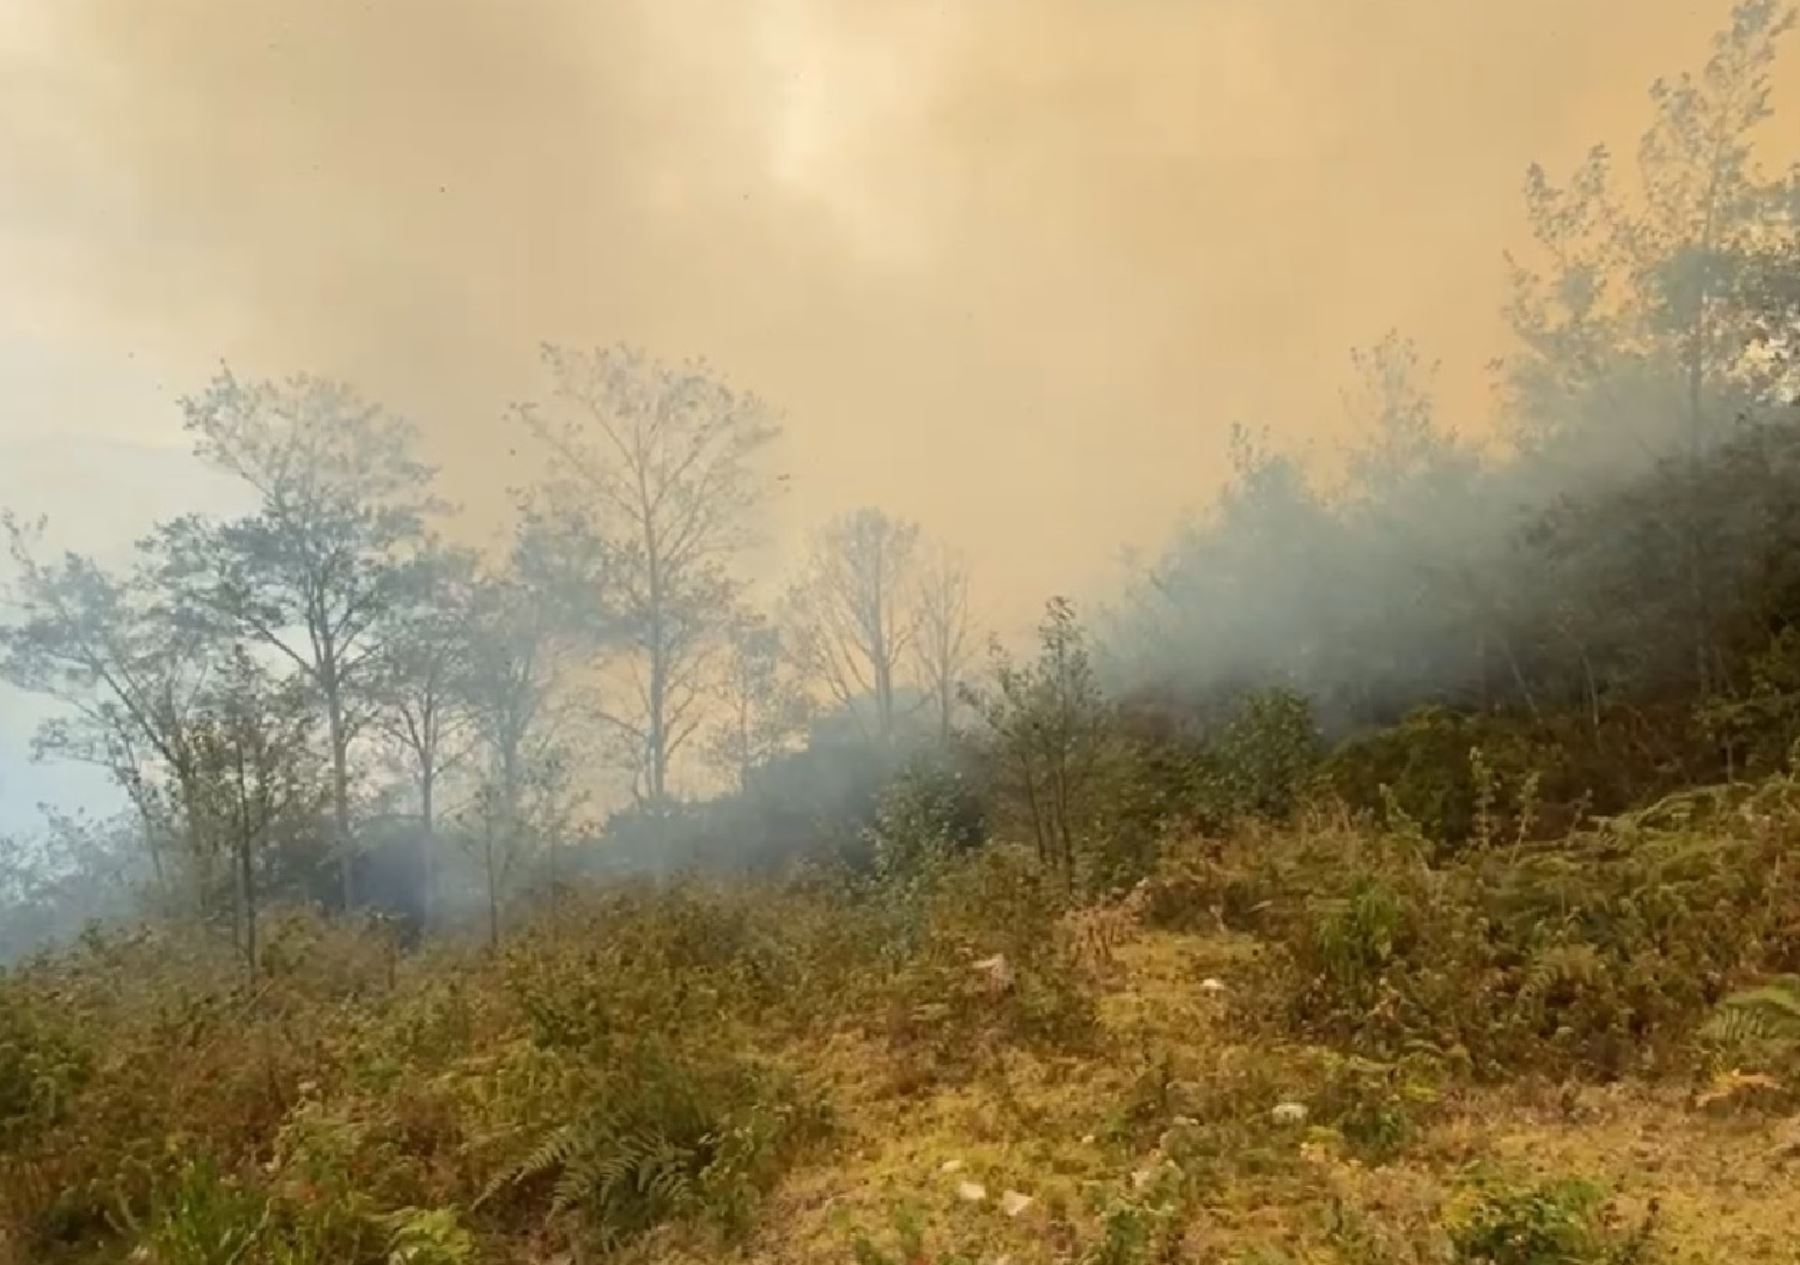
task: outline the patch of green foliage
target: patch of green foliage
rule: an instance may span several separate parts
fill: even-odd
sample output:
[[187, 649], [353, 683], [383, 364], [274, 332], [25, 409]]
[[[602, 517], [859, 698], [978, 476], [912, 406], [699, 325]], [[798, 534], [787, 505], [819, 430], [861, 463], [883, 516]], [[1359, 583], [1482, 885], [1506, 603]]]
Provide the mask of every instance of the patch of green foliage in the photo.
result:
[[1655, 1225], [1653, 1217], [1632, 1228], [1615, 1227], [1604, 1218], [1604, 1193], [1591, 1183], [1566, 1178], [1515, 1185], [1490, 1176], [1476, 1182], [1471, 1204], [1452, 1228], [1452, 1240], [1458, 1265], [1643, 1265], [1653, 1259]]

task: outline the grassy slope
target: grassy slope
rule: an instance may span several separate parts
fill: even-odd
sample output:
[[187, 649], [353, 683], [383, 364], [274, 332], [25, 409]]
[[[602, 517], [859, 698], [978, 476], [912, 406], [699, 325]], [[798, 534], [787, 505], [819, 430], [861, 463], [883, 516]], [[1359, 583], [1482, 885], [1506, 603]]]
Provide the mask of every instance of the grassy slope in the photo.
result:
[[[825, 1162], [794, 1172], [777, 1191], [747, 1252], [757, 1262], [841, 1261], [860, 1234], [893, 1256], [895, 1211], [910, 1206], [924, 1224], [928, 1256], [1027, 1262], [1064, 1259], [1105, 1239], [1101, 1216], [1107, 1203], [1154, 1205], [1132, 1178], [1155, 1163], [1156, 1149], [1117, 1137], [1119, 1106], [1133, 1100], [1147, 1056], [1168, 1055], [1176, 1067], [1280, 1066], [1284, 1056], [1234, 1037], [1220, 1003], [1194, 987], [1209, 975], [1228, 982], [1253, 946], [1232, 939], [1148, 931], [1121, 943], [1101, 1007], [1108, 1039], [1092, 1055], [1048, 1059], [1010, 1051], [968, 1084], [916, 1092], [879, 1046], [843, 1039], [788, 1051], [830, 1084], [846, 1134]], [[1437, 1234], [1468, 1173], [1496, 1163], [1520, 1179], [1580, 1174], [1608, 1188], [1611, 1215], [1635, 1223], [1655, 1204], [1660, 1244], [1672, 1259], [1725, 1262], [1800, 1260], [1800, 1160], [1785, 1156], [1767, 1116], [1695, 1108], [1687, 1091], [1627, 1084], [1566, 1090], [1546, 1085], [1459, 1090], [1397, 1160], [1379, 1164], [1359, 1163], [1321, 1131], [1268, 1125], [1248, 1138], [1239, 1164], [1199, 1204], [1179, 1238], [1184, 1259], [1425, 1260], [1442, 1247]], [[1034, 1206], [1011, 1219], [997, 1205], [1008, 1188], [1034, 1196]], [[956, 1188], [967, 1180], [987, 1188], [985, 1203], [965, 1203]], [[651, 1253], [667, 1260], [701, 1258], [671, 1242]]]
[[[1601, 1186], [1621, 1243], [1653, 1213], [1661, 1255], [1520, 1256], [1532, 1264], [1658, 1260], [1731, 1264], [1800, 1261], [1800, 1147], [1780, 1153], [1792, 1091], [1699, 1104], [1706, 1063], [1670, 1059], [1656, 1078], [1595, 1085], [1591, 1069], [1557, 1058], [1485, 1079], [1443, 1061], [1367, 1063], [1298, 1039], [1289, 1006], [1309, 972], [1251, 935], [1168, 930], [1113, 912], [1104, 944], [1083, 936], [1094, 910], [1064, 914], [1026, 867], [991, 854], [945, 874], [915, 914], [896, 921], [882, 902], [849, 902], [831, 888], [696, 888], [605, 897], [520, 933], [501, 959], [450, 947], [398, 962], [366, 934], [301, 920], [270, 938], [269, 977], [247, 997], [226, 949], [158, 935], [82, 952], [0, 985], [0, 1004], [23, 1016], [29, 1108], [14, 1139], [0, 1134], [0, 1265], [42, 1260], [212, 1265], [223, 1256], [172, 1254], [153, 1214], [186, 1156], [212, 1155], [240, 1189], [285, 1202], [282, 1224], [336, 1227], [332, 1246], [279, 1261], [385, 1260], [382, 1218], [403, 1207], [440, 1209], [469, 1232], [465, 1247], [425, 1263], [584, 1261], [540, 1181], [473, 1210], [477, 1195], [556, 1128], [633, 1089], [618, 1080], [616, 1055], [645, 1033], [670, 1041], [683, 1065], [742, 1058], [788, 1072], [802, 1099], [828, 1108], [836, 1128], [779, 1157], [735, 1247], [704, 1217], [676, 1217], [620, 1253], [626, 1261], [847, 1261], [858, 1242], [885, 1261], [1133, 1264], [1177, 1258], [1251, 1265], [1441, 1261], [1488, 1173], [1514, 1192], [1567, 1176]], [[1541, 1020], [1614, 1024], [1615, 1007], [1655, 998], [1612, 992], [1621, 961], [1644, 962], [1638, 988], [1683, 983], [1694, 973], [1682, 945], [1712, 935], [1753, 940], [1752, 966], [1797, 942], [1785, 904], [1752, 918], [1735, 876], [1783, 889], [1765, 862], [1786, 852], [1798, 815], [1786, 808], [1747, 818], [1746, 838], [1668, 836], [1675, 872], [1647, 838], [1604, 859], [1588, 848], [1534, 863], [1475, 859], [1406, 897], [1450, 912], [1414, 934], [1394, 976], [1404, 985], [1447, 944], [1441, 925], [1469, 923], [1482, 892], [1536, 927], [1541, 908], [1518, 905], [1529, 890], [1582, 913], [1561, 934], [1610, 935], [1635, 919], [1642, 927], [1550, 1010], [1533, 1003], [1492, 1027], [1448, 1025], [1430, 990], [1435, 1042], [1488, 1031], [1514, 1043]], [[1175, 854], [1159, 882], [1210, 926], [1213, 901], [1192, 877], [1213, 864], [1225, 898], [1316, 911], [1303, 924], [1271, 912], [1268, 929], [1288, 953], [1322, 916], [1301, 883], [1348, 891], [1366, 871], [1401, 885], [1419, 864], [1373, 839], [1319, 830], [1246, 838], [1240, 852]], [[1019, 965], [1019, 988], [1002, 998], [970, 993], [971, 963], [999, 949]], [[1452, 988], [1494, 988], [1492, 962], [1466, 956]], [[1682, 1048], [1701, 1012], [1680, 1011], [1655, 1037]], [[108, 1234], [96, 1217], [134, 1198], [136, 1225]], [[998, 1207], [1006, 1190], [1034, 1201], [1016, 1217]], [[1272, 1108], [1304, 1103], [1307, 1121], [1279, 1123]], [[1684, 894], [1667, 909], [1648, 900], [1652, 889]], [[959, 1197], [965, 1181], [986, 1189], [980, 1202]], [[1533, 950], [1564, 960], [1561, 938]]]

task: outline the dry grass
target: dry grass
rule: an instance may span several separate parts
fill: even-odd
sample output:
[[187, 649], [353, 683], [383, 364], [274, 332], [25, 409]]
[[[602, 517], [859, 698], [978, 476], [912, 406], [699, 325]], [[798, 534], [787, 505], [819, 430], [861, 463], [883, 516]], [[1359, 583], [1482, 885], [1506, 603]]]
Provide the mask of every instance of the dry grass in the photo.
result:
[[[278, 938], [292, 962], [249, 997], [207, 957], [154, 939], [95, 950], [11, 983], [13, 1041], [33, 1079], [18, 1146], [49, 1187], [0, 1152], [0, 1265], [36, 1260], [215, 1265], [215, 1256], [171, 1254], [151, 1223], [192, 1153], [208, 1155], [290, 1227], [336, 1236], [307, 1256], [246, 1255], [238, 1265], [389, 1262], [386, 1225], [405, 1208], [435, 1210], [468, 1241], [419, 1265], [583, 1264], [600, 1256], [538, 1181], [477, 1196], [561, 1129], [615, 1100], [628, 1106], [656, 1078], [701, 1095], [693, 1136], [819, 1114], [828, 1124], [746, 1153], [736, 1186], [694, 1164], [677, 1197], [612, 1259], [672, 1265], [727, 1258], [781, 1265], [853, 1259], [909, 1265], [1146, 1265], [1165, 1259], [1252, 1265], [1393, 1265], [1457, 1261], [1452, 1231], [1490, 1191], [1554, 1191], [1576, 1178], [1603, 1192], [1593, 1252], [1517, 1258], [1532, 1265], [1789, 1262], [1800, 1259], [1800, 1147], [1779, 1151], [1793, 1097], [1760, 1069], [1709, 1094], [1702, 1057], [1661, 1078], [1595, 1086], [1535, 1062], [1498, 1081], [1438, 1056], [1365, 1060], [1282, 1025], [1280, 934], [1169, 928], [1142, 899], [1073, 917], [1012, 859], [973, 861], [922, 896], [870, 901], [827, 889], [680, 888], [604, 894], [524, 936], [498, 959], [445, 949], [397, 964], [370, 938], [300, 920]], [[1271, 881], [1242, 866], [1253, 881], [1226, 900], [1254, 906]], [[971, 966], [1004, 952], [1008, 985]], [[1633, 1230], [1649, 1221], [1657, 1255], [1635, 1254]], [[1659, 1035], [1672, 1052], [1693, 1039], [1672, 1027]], [[1031, 1199], [1013, 1216], [1001, 1204], [1008, 1191]], [[719, 1211], [744, 1213], [725, 1233]]]
[[[1305, 1097], [1306, 1051], [1249, 1045], [1232, 1029], [1221, 997], [1195, 988], [1207, 976], [1229, 984], [1256, 948], [1249, 939], [1144, 931], [1115, 946], [1121, 966], [1100, 1002], [1105, 1039], [1094, 1056], [1050, 1058], [1015, 1051], [998, 1058], [965, 1084], [920, 1087], [898, 1080], [889, 1050], [845, 1038], [790, 1050], [830, 1084], [845, 1130], [844, 1144], [824, 1163], [793, 1174], [779, 1189], [746, 1255], [759, 1263], [841, 1262], [859, 1235], [892, 1248], [896, 1213], [912, 1208], [923, 1226], [927, 1258], [1029, 1263], [1076, 1259], [1102, 1236], [1107, 1201], [1133, 1196], [1133, 1176], [1158, 1162], [1156, 1142], [1118, 1137], [1116, 1114], [1132, 1097], [1148, 1051], [1181, 1068], [1262, 1068], [1275, 1077], [1293, 1072], [1292, 1093]], [[1547, 1085], [1457, 1090], [1401, 1156], [1387, 1163], [1360, 1162], [1323, 1129], [1272, 1132], [1188, 1208], [1175, 1239], [1183, 1260], [1375, 1262], [1444, 1259], [1443, 1230], [1469, 1174], [1494, 1165], [1523, 1179], [1581, 1175], [1610, 1191], [1607, 1216], [1636, 1225], [1655, 1207], [1661, 1260], [1726, 1264], [1800, 1261], [1800, 1158], [1781, 1153], [1785, 1122], [1752, 1112], [1702, 1110], [1684, 1089], [1635, 1085], [1570, 1088]], [[997, 1202], [1009, 1188], [1033, 1196], [1034, 1205], [1014, 1219]], [[980, 1183], [989, 1197], [977, 1205], [958, 1197], [960, 1182]], [[661, 1259], [697, 1259], [670, 1243]], [[1229, 1114], [1230, 1102], [1206, 1105]]]

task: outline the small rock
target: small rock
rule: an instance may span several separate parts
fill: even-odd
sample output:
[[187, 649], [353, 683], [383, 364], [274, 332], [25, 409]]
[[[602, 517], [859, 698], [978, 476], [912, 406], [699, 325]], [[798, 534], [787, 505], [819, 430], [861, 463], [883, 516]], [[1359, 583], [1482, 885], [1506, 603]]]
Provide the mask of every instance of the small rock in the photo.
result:
[[987, 1196], [986, 1188], [980, 1183], [965, 1181], [958, 1185], [957, 1193], [959, 1198], [965, 1202], [976, 1203], [984, 1201]]
[[1174, 1116], [1171, 1122], [1173, 1126], [1182, 1127], [1194, 1127], [1197, 1123], [1196, 1119], [1190, 1116], [1182, 1115]]
[[1226, 985], [1216, 977], [1207, 977], [1200, 982], [1200, 991], [1211, 994], [1218, 994], [1226, 991]]
[[1080, 1141], [1082, 1145], [1093, 1145], [1096, 1141], [1096, 1135], [1092, 1133], [1082, 1135]]
[[1017, 1191], [1008, 1189], [1001, 1197], [1000, 1205], [1003, 1212], [1009, 1217], [1018, 1217], [1035, 1203], [1034, 1198]]
[[947, 1174], [953, 1174], [962, 1170], [964, 1166], [964, 1162], [959, 1159], [951, 1159], [943, 1162], [940, 1167], [940, 1172]]
[[982, 976], [990, 990], [996, 992], [1004, 992], [1011, 989], [1015, 981], [1013, 969], [1003, 953], [981, 960], [972, 964], [972, 969]]
[[1304, 1122], [1308, 1116], [1308, 1108], [1302, 1103], [1291, 1101], [1286, 1101], [1276, 1105], [1272, 1110], [1271, 1115], [1276, 1122], [1282, 1124], [1296, 1124]]

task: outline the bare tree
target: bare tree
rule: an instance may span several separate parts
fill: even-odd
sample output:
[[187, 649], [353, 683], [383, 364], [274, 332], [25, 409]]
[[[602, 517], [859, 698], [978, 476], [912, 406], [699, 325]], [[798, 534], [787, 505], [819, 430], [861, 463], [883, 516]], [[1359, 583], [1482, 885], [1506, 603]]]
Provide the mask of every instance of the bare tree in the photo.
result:
[[528, 514], [503, 573], [483, 579], [474, 590], [466, 621], [467, 645], [457, 687], [469, 715], [482, 759], [464, 841], [474, 851], [486, 890], [491, 940], [499, 942], [501, 900], [520, 863], [535, 847], [554, 846], [554, 836], [567, 825], [581, 799], [572, 782], [573, 731], [578, 699], [573, 678], [583, 663], [592, 629], [579, 628], [577, 616], [594, 614], [577, 603], [571, 577], [594, 574], [588, 566], [573, 567], [568, 536], [549, 530], [541, 518]]
[[919, 629], [914, 584], [919, 528], [875, 508], [865, 508], [840, 516], [815, 535], [801, 575], [788, 591], [786, 617], [792, 630], [794, 659], [809, 678], [820, 683], [841, 704], [856, 713], [872, 710], [874, 737], [885, 742], [894, 735], [897, 677]]
[[748, 789], [754, 772], [787, 750], [804, 728], [809, 707], [803, 691], [788, 675], [779, 631], [757, 616], [742, 619], [730, 632], [719, 689], [720, 715], [705, 745], [706, 757], [715, 768], [735, 779], [740, 792]]
[[413, 456], [414, 430], [335, 383], [302, 375], [281, 383], [242, 381], [224, 369], [202, 394], [182, 401], [198, 454], [249, 483], [261, 501], [255, 512], [226, 524], [214, 524], [190, 517], [162, 526], [161, 537], [168, 559], [166, 576], [195, 618], [216, 631], [270, 648], [293, 665], [309, 683], [323, 710], [331, 769], [334, 840], [346, 908], [355, 902], [349, 749], [375, 708], [372, 685], [387, 614], [405, 590], [408, 561], [423, 542], [425, 517], [440, 508], [428, 493], [433, 471]]
[[475, 615], [475, 559], [465, 551], [437, 548], [421, 558], [412, 570], [410, 593], [388, 616], [373, 686], [378, 705], [372, 721], [402, 761], [417, 796], [426, 916], [434, 903], [437, 871], [437, 795], [441, 780], [467, 758], [475, 741], [474, 722], [467, 688], [473, 645], [471, 622]]
[[939, 743], [949, 745], [963, 677], [972, 660], [974, 650], [967, 570], [960, 556], [941, 544], [933, 549], [918, 578], [917, 633], [913, 650], [919, 677], [935, 708]]
[[626, 347], [577, 352], [546, 346], [543, 354], [554, 388], [549, 403], [520, 407], [520, 420], [547, 445], [561, 465], [560, 504], [579, 503], [591, 514], [609, 552], [608, 598], [628, 689], [628, 704], [605, 708], [605, 719], [625, 742], [638, 797], [651, 805], [668, 800], [670, 764], [700, 727], [708, 691], [708, 660], [731, 616], [734, 587], [725, 566], [742, 545], [765, 486], [755, 460], [779, 431], [764, 403], [723, 384], [703, 362], [667, 365]]

